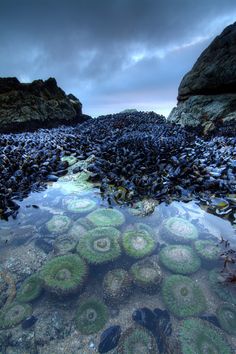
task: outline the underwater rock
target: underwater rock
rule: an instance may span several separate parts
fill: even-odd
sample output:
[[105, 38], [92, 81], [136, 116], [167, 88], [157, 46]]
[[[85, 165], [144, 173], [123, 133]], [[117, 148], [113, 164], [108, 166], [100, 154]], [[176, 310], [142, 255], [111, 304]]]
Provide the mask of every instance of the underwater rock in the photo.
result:
[[197, 255], [190, 246], [180, 245], [168, 245], [161, 250], [159, 254], [160, 261], [166, 268], [170, 270], [174, 273], [184, 274], [185, 275], [190, 274], [196, 272], [200, 268], [201, 264], [200, 258]]
[[186, 276], [180, 275], [172, 275], [164, 279], [162, 287], [162, 297], [165, 304], [169, 311], [177, 317], [187, 317], [200, 314], [206, 310], [206, 301], [203, 293], [201, 289], [197, 284], [197, 283], [190, 278]]
[[112, 261], [116, 259], [120, 256], [121, 252], [119, 241], [120, 232], [113, 227], [98, 227], [88, 231], [83, 237], [81, 237], [76, 249], [79, 254], [90, 264], [101, 264], [106, 263]]
[[224, 332], [217, 327], [206, 321], [196, 318], [190, 318], [182, 321], [179, 328], [179, 334], [178, 334], [181, 345], [182, 352], [183, 354], [198, 353], [216, 353], [233, 354], [233, 350], [230, 346], [225, 337]]
[[88, 272], [88, 268], [85, 262], [79, 256], [74, 254], [70, 254], [56, 257], [48, 261], [42, 268], [40, 272], [40, 276], [43, 281], [43, 287], [49, 292], [60, 297], [61, 297], [76, 293], [82, 288], [85, 282]]
[[121, 328], [119, 325], [115, 325], [108, 328], [101, 334], [100, 341], [98, 348], [98, 352], [101, 353], [106, 353], [115, 348], [118, 344], [121, 334]]
[[53, 247], [54, 247], [53, 245], [54, 243], [52, 239], [51, 238], [42, 237], [38, 238], [35, 242], [35, 246], [39, 248], [47, 254], [53, 251]]
[[196, 228], [193, 224], [186, 220], [182, 218], [178, 217], [171, 217], [164, 221], [161, 231], [161, 235], [163, 239], [167, 239], [169, 241], [173, 243], [189, 243], [193, 241], [198, 238], [198, 232]]
[[71, 332], [72, 324], [71, 319], [67, 320], [65, 318], [65, 314], [61, 312], [55, 310], [53, 311], [45, 311], [39, 316], [34, 326], [34, 339], [37, 346], [43, 346], [47, 347], [50, 342], [56, 340], [61, 340], [69, 336]]
[[122, 235], [122, 245], [124, 250], [127, 255], [133, 258], [137, 259], [142, 258], [149, 255], [154, 251], [156, 246], [156, 242], [154, 239], [147, 231], [143, 230], [138, 232], [134, 231], [130, 231], [126, 232]]
[[96, 333], [104, 327], [108, 319], [108, 310], [106, 306], [99, 300], [94, 298], [90, 298], [80, 303], [80, 304], [77, 310], [76, 315], [76, 326], [79, 331], [83, 334], [87, 335]]
[[123, 301], [130, 295], [132, 287], [132, 282], [131, 278], [126, 270], [120, 268], [112, 270], [105, 274], [103, 281], [103, 296], [106, 303], [110, 304], [119, 303]]
[[160, 285], [163, 277], [161, 269], [159, 265], [158, 258], [157, 254], [152, 256], [148, 257], [141, 260], [133, 264], [130, 269], [130, 274], [132, 278], [134, 284], [138, 286], [140, 288], [145, 292], [151, 293], [156, 291], [160, 289]]

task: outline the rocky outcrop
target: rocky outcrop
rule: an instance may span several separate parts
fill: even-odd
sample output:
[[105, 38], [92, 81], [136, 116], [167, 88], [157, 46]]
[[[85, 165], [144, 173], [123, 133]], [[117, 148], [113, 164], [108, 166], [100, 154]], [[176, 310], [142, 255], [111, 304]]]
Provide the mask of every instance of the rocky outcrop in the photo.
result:
[[74, 96], [72, 94], [66, 95], [64, 91], [57, 86], [57, 82], [54, 78], [50, 78], [47, 80], [37, 80], [30, 83], [20, 83], [17, 78], [0, 78], [0, 132], [16, 132], [24, 130], [33, 130], [39, 128], [45, 128], [55, 127], [62, 124], [75, 124], [85, 121], [89, 117], [82, 114], [82, 103]]
[[225, 28], [221, 35], [217, 36], [207, 49], [200, 56], [190, 72], [185, 75], [179, 87], [178, 94], [178, 103], [177, 107], [173, 109], [168, 119], [182, 125], [193, 127], [198, 127], [200, 131], [206, 134], [219, 133], [236, 134], [236, 23]]

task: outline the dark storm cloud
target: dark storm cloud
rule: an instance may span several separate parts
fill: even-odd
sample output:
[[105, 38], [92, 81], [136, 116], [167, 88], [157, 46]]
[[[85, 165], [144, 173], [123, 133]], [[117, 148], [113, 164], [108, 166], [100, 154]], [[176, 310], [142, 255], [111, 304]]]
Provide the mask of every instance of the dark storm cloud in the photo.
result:
[[85, 111], [93, 113], [124, 108], [131, 104], [138, 107], [158, 109], [161, 104], [166, 107], [174, 102], [179, 82], [182, 76], [193, 64], [199, 54], [217, 33], [221, 32], [224, 27], [236, 19], [236, 7], [235, 0], [198, 0], [167, 0], [163, 1], [153, 0], [50, 0], [0, 0], [0, 76], [16, 76], [25, 81], [39, 78], [56, 77], [59, 84], [67, 91], [77, 94], [84, 104]]

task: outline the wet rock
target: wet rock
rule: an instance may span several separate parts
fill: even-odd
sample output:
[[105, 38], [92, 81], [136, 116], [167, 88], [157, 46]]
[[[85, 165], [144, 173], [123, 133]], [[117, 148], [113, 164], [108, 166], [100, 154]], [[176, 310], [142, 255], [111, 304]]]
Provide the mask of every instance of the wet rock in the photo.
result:
[[118, 325], [114, 326], [112, 326], [108, 328], [101, 334], [100, 341], [98, 348], [98, 352], [101, 353], [106, 353], [115, 348], [117, 345], [120, 338], [121, 332], [121, 327]]
[[53, 243], [54, 241], [53, 240], [48, 238], [43, 238], [42, 237], [38, 238], [35, 242], [35, 246], [39, 247], [41, 249], [47, 254], [53, 251], [54, 247], [53, 248]]
[[82, 105], [78, 99], [72, 95], [66, 95], [64, 91], [57, 86], [57, 82], [54, 78], [50, 78], [47, 80], [36, 80], [29, 84], [21, 83], [15, 78], [0, 78], [0, 110], [1, 132], [8, 131], [12, 132], [13, 130], [18, 132], [27, 129], [31, 130], [37, 128], [57, 126], [61, 124], [81, 123], [89, 118], [82, 115]]
[[235, 59], [236, 51], [236, 22], [224, 29], [222, 33], [214, 39], [207, 49], [205, 49], [193, 67], [191, 71], [184, 76], [179, 87], [177, 108], [173, 109], [167, 120], [186, 126], [192, 127], [206, 134], [220, 133], [235, 136], [236, 130], [236, 63]]

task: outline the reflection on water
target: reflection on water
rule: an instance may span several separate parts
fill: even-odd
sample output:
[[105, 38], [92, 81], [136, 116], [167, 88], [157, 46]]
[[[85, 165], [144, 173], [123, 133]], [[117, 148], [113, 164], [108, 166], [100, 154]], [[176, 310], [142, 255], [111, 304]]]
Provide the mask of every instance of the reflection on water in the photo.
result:
[[153, 200], [135, 204], [133, 208], [110, 206], [101, 197], [98, 190], [88, 182], [85, 173], [65, 176], [42, 193], [35, 193], [23, 201], [17, 219], [0, 222], [0, 259], [1, 263], [0, 276], [0, 346], [3, 353], [104, 353], [203, 353], [232, 353], [236, 347], [236, 295], [235, 280], [229, 277], [234, 268], [235, 231], [229, 221], [204, 211], [205, 206], [195, 202], [184, 203], [175, 201], [168, 205], [164, 204], [157, 205]]

